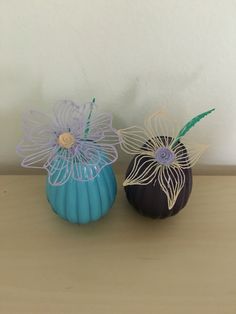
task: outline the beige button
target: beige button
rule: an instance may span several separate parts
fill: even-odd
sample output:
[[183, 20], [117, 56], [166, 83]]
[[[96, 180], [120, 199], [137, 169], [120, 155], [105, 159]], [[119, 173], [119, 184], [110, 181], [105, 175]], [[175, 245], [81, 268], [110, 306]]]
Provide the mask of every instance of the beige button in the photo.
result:
[[74, 144], [75, 143], [75, 139], [73, 135], [69, 132], [67, 132], [60, 134], [60, 136], [58, 138], [58, 142], [60, 146], [67, 149], [71, 148]]

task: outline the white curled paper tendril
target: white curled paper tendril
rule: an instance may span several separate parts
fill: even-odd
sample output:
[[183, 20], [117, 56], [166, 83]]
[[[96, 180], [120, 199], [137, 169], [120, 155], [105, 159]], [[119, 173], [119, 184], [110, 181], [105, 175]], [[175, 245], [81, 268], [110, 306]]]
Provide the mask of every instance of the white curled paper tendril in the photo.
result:
[[104, 167], [113, 163], [117, 160], [118, 156], [115, 145], [119, 143], [120, 140], [116, 130], [112, 126], [112, 115], [109, 113], [96, 113], [94, 99], [92, 102], [80, 105], [70, 101], [63, 101], [54, 107], [52, 117], [43, 113], [31, 110], [25, 117], [23, 121], [23, 129], [24, 135], [23, 139], [17, 147], [17, 153], [23, 157], [22, 166], [29, 168], [41, 168], [47, 170], [49, 182], [53, 185], [61, 185], [67, 182], [71, 178], [80, 181], [86, 181], [94, 179]]
[[199, 144], [193, 144], [187, 141], [176, 140], [179, 130], [179, 126], [169, 118], [166, 112], [162, 111], [153, 114], [146, 119], [144, 123], [144, 128], [134, 126], [124, 129], [118, 130], [118, 134], [120, 138], [120, 145], [123, 151], [127, 153], [136, 155], [134, 159], [133, 165], [131, 170], [123, 184], [124, 186], [131, 185], [146, 185], [158, 181], [162, 191], [166, 194], [168, 203], [168, 208], [172, 209], [175, 204], [178, 197], [185, 184], [185, 178], [184, 169], [189, 169], [196, 163], [207, 146]]

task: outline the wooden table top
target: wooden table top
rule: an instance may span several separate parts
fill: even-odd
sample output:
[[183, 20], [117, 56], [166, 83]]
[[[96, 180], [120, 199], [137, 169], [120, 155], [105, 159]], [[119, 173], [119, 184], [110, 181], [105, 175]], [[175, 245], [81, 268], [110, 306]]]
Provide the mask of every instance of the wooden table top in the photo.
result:
[[[0, 176], [0, 313], [45, 314], [49, 313], [109, 314], [203, 314], [236, 314], [236, 176], [195, 176], [193, 190], [189, 203], [177, 216], [164, 220], [152, 220], [138, 215], [128, 204], [122, 189], [119, 189], [115, 204], [108, 215], [98, 222], [82, 226], [74, 225], [62, 220], [52, 212], [45, 196], [45, 176], [9, 176]], [[118, 175], [118, 185], [121, 186], [121, 176]]]

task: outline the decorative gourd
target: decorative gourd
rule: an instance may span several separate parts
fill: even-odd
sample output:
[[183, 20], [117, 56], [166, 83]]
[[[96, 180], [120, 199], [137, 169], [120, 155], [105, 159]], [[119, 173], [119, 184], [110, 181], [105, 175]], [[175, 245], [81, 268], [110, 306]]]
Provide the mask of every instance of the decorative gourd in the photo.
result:
[[119, 143], [119, 138], [116, 131], [112, 126], [112, 115], [108, 113], [98, 113], [94, 112], [95, 106], [95, 98], [90, 103], [79, 105], [67, 100], [56, 106], [52, 117], [32, 110], [24, 122], [24, 127], [25, 135], [23, 140], [18, 146], [17, 150], [23, 157], [22, 166], [32, 168], [44, 168], [48, 173], [46, 191], [48, 200], [54, 210], [60, 217], [73, 223], [85, 224], [92, 221], [96, 221], [106, 214], [111, 207], [115, 199], [116, 193], [116, 180], [111, 165], [116, 161], [118, 156], [115, 145]]
[[87, 223], [98, 220], [106, 214], [112, 206], [116, 196], [117, 188], [115, 176], [111, 166], [106, 166], [101, 171], [94, 179], [87, 181], [77, 181], [71, 178], [64, 184], [60, 186], [51, 185], [47, 179], [46, 191], [48, 200], [54, 212], [64, 219], [72, 223], [86, 224]]
[[158, 112], [153, 114], [145, 120], [144, 128], [134, 126], [124, 129], [118, 131], [121, 141], [121, 148], [127, 153], [135, 155], [128, 167], [125, 180], [123, 184], [126, 194], [128, 200], [140, 214], [154, 218], [164, 218], [175, 215], [187, 204], [192, 188], [192, 167], [198, 159], [206, 146], [182, 143], [182, 140], [186, 133], [199, 121], [214, 110], [213, 109], [196, 116], [191, 120], [177, 133], [172, 121], [168, 126], [169, 119], [165, 112]]
[[[154, 181], [146, 185], [128, 185], [124, 186], [126, 196], [130, 204], [142, 215], [147, 216], [153, 218], [158, 218], [163, 219], [177, 214], [180, 210], [186, 206], [192, 190], [192, 168], [183, 170], [185, 178], [185, 182], [183, 187], [178, 196], [173, 207], [169, 210], [167, 196], [163, 191], [161, 187], [157, 178], [154, 178]], [[126, 179], [131, 172], [134, 165], [134, 161], [137, 156], [137, 154], [132, 160], [129, 165], [126, 174]], [[142, 164], [147, 161], [148, 157], [142, 160]]]

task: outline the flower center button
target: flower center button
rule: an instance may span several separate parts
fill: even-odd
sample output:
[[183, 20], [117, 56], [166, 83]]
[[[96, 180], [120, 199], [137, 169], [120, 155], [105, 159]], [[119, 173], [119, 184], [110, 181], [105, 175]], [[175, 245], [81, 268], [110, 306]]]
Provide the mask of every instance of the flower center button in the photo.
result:
[[58, 144], [63, 148], [69, 149], [70, 148], [75, 144], [75, 139], [73, 135], [69, 132], [67, 132], [60, 134], [60, 136], [58, 138]]
[[173, 163], [175, 159], [175, 155], [173, 151], [166, 147], [161, 147], [157, 149], [155, 153], [155, 158], [157, 162], [163, 165], [169, 165]]

